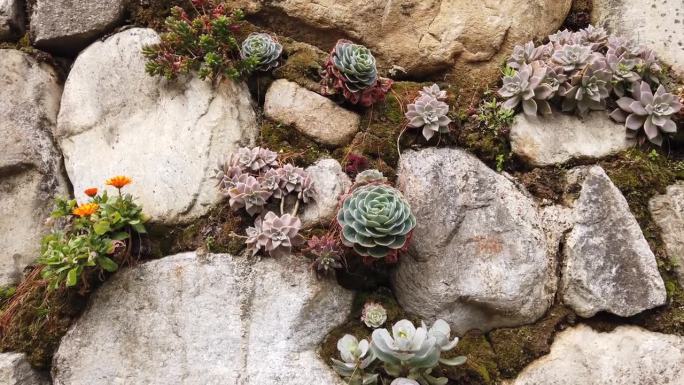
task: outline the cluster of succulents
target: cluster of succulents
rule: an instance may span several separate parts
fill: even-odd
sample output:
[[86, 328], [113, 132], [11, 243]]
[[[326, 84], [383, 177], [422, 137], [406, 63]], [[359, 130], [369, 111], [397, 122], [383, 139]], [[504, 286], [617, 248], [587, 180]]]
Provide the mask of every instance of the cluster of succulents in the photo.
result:
[[449, 105], [443, 101], [447, 96], [446, 91], [440, 89], [438, 85], [434, 84], [432, 86], [423, 88], [423, 90], [419, 91], [419, 95], [413, 103], [407, 106], [407, 111], [405, 115], [408, 120], [408, 126], [414, 128], [422, 128], [422, 133], [426, 140], [430, 140], [436, 133], [448, 133], [451, 120], [448, 116], [449, 110]]
[[322, 83], [323, 87], [322, 92], [327, 95], [342, 94], [346, 100], [353, 104], [357, 104], [366, 107], [383, 100], [390, 89], [393, 83], [390, 79], [379, 77], [375, 58], [367, 47], [346, 40], [339, 40], [331, 52], [325, 65]]
[[[249, 148], [243, 147], [223, 161], [219, 162], [214, 178], [218, 181], [217, 186], [219, 191], [229, 199], [229, 206], [235, 210], [243, 209], [251, 216], [260, 215], [255, 221], [255, 226], [247, 229], [247, 244], [255, 255], [261, 248], [272, 256], [279, 256], [290, 252], [292, 246], [301, 242], [298, 235], [302, 223], [296, 216], [301, 202], [308, 203], [314, 199], [316, 189], [312, 179], [304, 169], [288, 164], [280, 165], [275, 152], [259, 147]], [[268, 209], [275, 199], [280, 201], [280, 217]], [[284, 213], [287, 204], [293, 206], [291, 213]]]
[[397, 252], [406, 246], [411, 232], [416, 224], [416, 220], [407, 201], [398, 190], [384, 183], [384, 178], [381, 173], [376, 170], [363, 172], [359, 175], [351, 193], [345, 197], [337, 215], [337, 221], [341, 228], [341, 241], [345, 246], [350, 247], [359, 255], [376, 259], [387, 258], [391, 260], [396, 260]]
[[387, 320], [387, 312], [385, 308], [380, 304], [375, 302], [367, 302], [362, 309], [362, 313], [361, 320], [367, 327], [375, 329], [381, 327]]
[[[614, 111], [611, 115], [616, 121], [625, 123], [626, 127], [634, 133], [644, 131], [649, 140], [658, 145], [662, 145], [663, 135], [676, 132], [676, 125], [671, 118], [681, 107], [675, 96], [667, 92], [659, 83], [657, 76], [662, 70], [653, 51], [630, 40], [609, 36], [603, 28], [590, 26], [577, 32], [564, 30], [550, 36], [548, 43], [538, 46], [531, 42], [515, 47], [504, 72], [503, 84], [498, 94], [505, 99], [503, 108], [514, 109], [520, 105], [526, 115], [552, 114], [551, 103], [557, 104], [563, 112], [575, 112], [582, 117], [595, 110], [605, 110], [609, 100], [616, 101], [621, 111]], [[651, 99], [656, 86], [658, 86], [656, 107]], [[645, 99], [632, 105], [634, 101], [640, 100], [643, 94]], [[647, 111], [646, 106], [650, 106], [652, 112]]]
[[[431, 371], [439, 365], [456, 366], [465, 363], [466, 358], [462, 356], [448, 359], [441, 357], [442, 353], [454, 349], [458, 342], [458, 338], [450, 339], [451, 330], [449, 326], [444, 320], [437, 320], [430, 329], [423, 323], [417, 328], [409, 320], [400, 320], [393, 325], [391, 333], [386, 329], [377, 329], [373, 331], [370, 343], [364, 339], [359, 342], [357, 338], [351, 335], [346, 335], [338, 341], [338, 348], [342, 361], [333, 358], [333, 366], [337, 373], [356, 384], [378, 384], [378, 372], [381, 367], [386, 374], [394, 379], [392, 384], [442, 385], [448, 382], [446, 378], [433, 376]], [[373, 364], [377, 360], [379, 364]]]
[[278, 66], [278, 60], [282, 54], [283, 46], [272, 36], [268, 34], [254, 32], [247, 37], [242, 43], [240, 51], [240, 55], [243, 60], [250, 60], [254, 62], [254, 69], [261, 71], [268, 71]]
[[312, 265], [318, 275], [326, 275], [331, 273], [336, 269], [343, 268], [343, 252], [341, 247], [337, 238], [330, 234], [326, 234], [320, 237], [312, 236], [307, 242], [307, 247], [304, 251], [305, 255], [312, 259], [313, 261]]

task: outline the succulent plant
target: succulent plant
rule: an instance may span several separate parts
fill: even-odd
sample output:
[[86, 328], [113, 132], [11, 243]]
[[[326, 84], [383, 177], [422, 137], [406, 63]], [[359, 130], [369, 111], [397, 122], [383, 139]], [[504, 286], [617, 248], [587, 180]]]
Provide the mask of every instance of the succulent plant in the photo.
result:
[[247, 228], [247, 239], [246, 243], [255, 255], [259, 250], [263, 249], [272, 257], [282, 257], [290, 254], [292, 247], [300, 243], [301, 239], [299, 232], [301, 225], [300, 219], [289, 214], [285, 214], [279, 217], [274, 212], [268, 212], [262, 217], [257, 218], [254, 227]]
[[373, 302], [368, 302], [363, 306], [361, 320], [367, 327], [375, 329], [381, 327], [387, 320], [387, 313], [385, 309], [381, 304]]
[[409, 205], [399, 191], [389, 186], [377, 184], [371, 184], [356, 188], [344, 201], [337, 215], [337, 221], [342, 228], [341, 241], [346, 247], [352, 247], [360, 256], [368, 256], [379, 259], [395, 253], [406, 245], [409, 234], [416, 225], [416, 220]]
[[592, 51], [591, 47], [585, 46], [578, 44], [569, 44], [557, 49], [552, 56], [552, 61], [562, 67], [565, 72], [571, 72], [582, 69], [589, 63], [592, 56]]
[[450, 336], [451, 330], [449, 324], [443, 320], [438, 319], [428, 331], [428, 335], [432, 336], [435, 340], [436, 345], [440, 348], [443, 352], [452, 350], [458, 344], [459, 338], [457, 337], [450, 341]]
[[579, 31], [576, 35], [580, 44], [586, 45], [591, 47], [593, 51], [596, 51], [603, 47], [607, 44], [608, 40], [608, 35], [607, 31], [603, 28], [599, 27], [595, 27], [592, 25], [590, 25], [585, 28]]
[[640, 75], [636, 72], [637, 60], [628, 58], [624, 55], [618, 58], [618, 57], [612, 54], [606, 54], [606, 61], [612, 73], [613, 92], [620, 97], [624, 96], [625, 92], [632, 89], [632, 84], [639, 81], [641, 79]]
[[225, 195], [228, 195], [228, 191], [236, 185], [239, 177], [242, 175], [242, 169], [240, 166], [232, 165], [229, 160], [228, 162], [223, 161], [219, 162], [218, 166], [215, 172], [214, 178], [218, 180], [217, 186], [220, 192]]
[[447, 115], [449, 111], [449, 105], [430, 95], [424, 95], [417, 98], [413, 103], [408, 105], [405, 116], [409, 121], [407, 126], [415, 128], [422, 128], [422, 133], [426, 140], [430, 140], [436, 133], [447, 133], [449, 124], [451, 123], [451, 119]]
[[391, 334], [387, 329], [377, 329], [372, 332], [371, 351], [384, 365], [385, 371], [391, 375], [397, 377], [404, 373], [408, 372], [408, 378], [415, 380], [422, 385], [442, 385], [446, 383], [446, 378], [434, 378], [430, 373], [439, 363], [449, 366], [459, 365], [465, 362], [465, 357], [458, 357], [451, 359], [441, 358], [441, 353], [454, 348], [456, 343], [449, 341], [448, 328], [443, 326], [445, 322], [440, 320], [429, 330], [424, 324], [417, 328], [409, 320], [401, 320], [393, 325]]
[[259, 182], [255, 177], [248, 174], [243, 174], [238, 177], [234, 187], [228, 190], [229, 202], [230, 207], [233, 209], [245, 208], [248, 214], [252, 216], [262, 211], [268, 200], [272, 195], [271, 191], [264, 190]]
[[278, 66], [278, 61], [283, 49], [282, 45], [274, 38], [270, 35], [265, 33], [261, 33], [253, 32], [242, 43], [240, 51], [240, 55], [243, 60], [254, 60], [256, 70], [267, 71]]
[[304, 203], [308, 203], [315, 200], [316, 191], [313, 179], [311, 177], [309, 174], [302, 170], [302, 177], [301, 182], [297, 190], [297, 198]]
[[447, 91], [443, 90], [441, 90], [439, 86], [436, 84], [431, 85], [433, 86], [429, 86], [423, 87], [423, 89], [419, 91], [419, 95], [422, 96], [429, 96], [438, 100], [443, 100], [447, 98]]
[[378, 374], [365, 374], [364, 372], [373, 362], [376, 359], [371, 351], [368, 341], [364, 339], [360, 341], [354, 336], [347, 334], [340, 339], [337, 344], [338, 351], [340, 352], [341, 361], [332, 357], [333, 367], [338, 374], [347, 379], [348, 384], [359, 385], [373, 385], [377, 383]]
[[346, 99], [353, 104], [360, 104], [364, 106], [369, 106], [376, 102], [383, 99], [391, 87], [392, 81], [378, 76], [375, 58], [367, 47], [346, 40], [339, 40], [331, 52], [325, 67], [323, 79], [324, 93], [331, 94], [341, 91]]
[[579, 42], [579, 36], [575, 33], [566, 29], [558, 32], [549, 36], [550, 43], [557, 48], [567, 45], [578, 44]]
[[682, 105], [676, 96], [667, 92], [663, 86], [659, 86], [655, 94], [653, 94], [651, 88], [647, 82], [641, 82], [637, 88], [635, 86], [632, 94], [633, 98], [627, 97], [620, 98], [617, 102], [619, 108], [613, 111], [610, 116], [616, 121], [625, 123], [626, 128], [636, 132], [643, 129], [648, 139], [653, 143], [657, 145], [662, 145], [663, 138], [661, 133], [676, 133], [677, 127], [671, 117], [682, 109]]
[[396, 378], [389, 384], [392, 385], [419, 385], [419, 383], [411, 379], [403, 378]]
[[269, 169], [264, 173], [257, 178], [263, 190], [271, 192], [271, 197], [277, 199], [281, 199], [283, 196], [282, 191], [280, 187], [280, 175], [276, 169]]
[[231, 154], [228, 163], [233, 166], [238, 166], [242, 168], [243, 172], [257, 172], [266, 170], [277, 165], [277, 153], [264, 148], [259, 147], [249, 148], [244, 147], [239, 149], [237, 153]]
[[519, 71], [512, 75], [504, 77], [503, 81], [503, 85], [499, 91], [499, 95], [507, 99], [501, 107], [512, 110], [522, 103], [524, 113], [528, 115], [536, 115], [538, 110], [545, 114], [551, 114], [551, 109], [547, 100], [551, 98], [554, 94], [553, 88], [549, 84], [542, 82], [546, 78], [547, 68], [539, 62], [536, 62], [531, 65], [523, 64]]
[[388, 180], [381, 172], [376, 169], [370, 169], [361, 172], [357, 174], [354, 184], [359, 185], [373, 183], [384, 183]]
[[637, 58], [641, 56], [644, 50], [644, 48], [635, 41], [618, 37], [609, 37], [607, 47], [608, 47], [607, 54], [612, 54], [618, 57], [620, 57], [624, 55], [628, 58]]
[[317, 272], [324, 275], [330, 273], [335, 269], [342, 268], [342, 251], [337, 239], [331, 235], [327, 234], [320, 237], [312, 236], [307, 242], [307, 248], [303, 251], [314, 260], [313, 265]]
[[534, 43], [531, 41], [523, 45], [518, 45], [514, 47], [513, 52], [507, 63], [508, 67], [518, 70], [524, 65], [543, 59], [550, 54], [550, 47], [546, 46], [535, 47]]
[[302, 187], [302, 183], [304, 179], [305, 172], [302, 168], [293, 166], [292, 164], [287, 164], [282, 167], [276, 170], [279, 176], [280, 180], [280, 187], [284, 194], [286, 195], [296, 191], [300, 191]]
[[612, 74], [606, 65], [605, 61], [596, 60], [580, 74], [573, 77], [570, 82], [560, 94], [563, 98], [562, 109], [567, 112], [577, 111], [580, 116], [586, 116], [591, 110], [601, 110], [605, 109], [606, 101], [610, 94]]

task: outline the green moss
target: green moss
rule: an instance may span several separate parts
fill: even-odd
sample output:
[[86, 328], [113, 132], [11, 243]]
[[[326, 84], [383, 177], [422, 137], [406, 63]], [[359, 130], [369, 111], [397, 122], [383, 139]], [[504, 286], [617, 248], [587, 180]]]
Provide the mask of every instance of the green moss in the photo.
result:
[[502, 328], [490, 332], [488, 336], [496, 355], [495, 359], [502, 377], [507, 378], [513, 378], [526, 366], [539, 357], [549, 353], [554, 333], [569, 322], [574, 322], [574, 314], [567, 308], [556, 306], [551, 309], [543, 318], [532, 325], [527, 325], [515, 328]]
[[273, 76], [277, 78], [283, 78], [296, 83], [303, 87], [316, 92], [320, 90], [320, 72], [325, 62], [327, 56], [324, 52], [313, 46], [288, 39], [282, 39], [284, 55], [287, 58], [283, 64], [273, 72]]
[[126, 23], [137, 26], [152, 28], [159, 31], [163, 30], [165, 20], [170, 14], [171, 7], [179, 6], [185, 9], [193, 9], [190, 0], [149, 0], [145, 1], [135, 0], [128, 0], [125, 6], [126, 12]]
[[499, 373], [494, 352], [490, 344], [482, 333], [478, 331], [470, 331], [463, 336], [454, 350], [448, 353], [445, 357], [466, 356], [467, 360], [464, 365], [453, 367], [447, 367], [441, 366], [437, 372], [458, 384], [467, 385], [476, 385], [495, 384], [499, 377]]
[[278, 151], [281, 160], [293, 163], [304, 168], [314, 163], [319, 159], [326, 157], [331, 157], [330, 151], [308, 138], [292, 127], [280, 124], [265, 119], [261, 124], [259, 143], [262, 147], [266, 147]]

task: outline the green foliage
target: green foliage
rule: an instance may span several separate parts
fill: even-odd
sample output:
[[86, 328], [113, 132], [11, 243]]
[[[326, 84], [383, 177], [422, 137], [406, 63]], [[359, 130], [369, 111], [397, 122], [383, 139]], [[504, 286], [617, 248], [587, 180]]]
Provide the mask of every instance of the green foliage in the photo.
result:
[[477, 111], [477, 119], [480, 123], [484, 123], [488, 127], [497, 130], [497, 131], [512, 125], [515, 119], [515, 113], [512, 109], [503, 108], [500, 102], [499, 103], [495, 97], [482, 101]]
[[195, 15], [191, 18], [181, 7], [174, 7], [165, 23], [166, 32], [162, 34], [160, 44], [144, 46], [142, 51], [147, 60], [146, 68], [147, 74], [162, 76], [172, 79], [195, 70], [201, 79], [217, 80], [226, 77], [235, 79], [251, 73], [257, 65], [257, 59], [251, 57], [243, 60], [240, 56], [240, 46], [234, 35], [239, 28], [239, 22], [244, 16], [240, 10], [231, 11], [221, 2], [214, 0], [193, 0]]
[[63, 229], [54, 231], [42, 239], [41, 255], [37, 262], [45, 266], [42, 272], [42, 277], [48, 280], [50, 290], [56, 289], [64, 284], [68, 287], [77, 286], [87, 269], [98, 269], [102, 271], [113, 272], [117, 270], [119, 265], [116, 260], [122, 261], [130, 251], [131, 236], [135, 233], [142, 234], [147, 232], [144, 225], [147, 219], [142, 212], [142, 208], [134, 202], [132, 196], [128, 194], [111, 197], [105, 192], [101, 195], [96, 195], [89, 202], [77, 207], [76, 200], [57, 199], [52, 218], [57, 219], [64, 223]]

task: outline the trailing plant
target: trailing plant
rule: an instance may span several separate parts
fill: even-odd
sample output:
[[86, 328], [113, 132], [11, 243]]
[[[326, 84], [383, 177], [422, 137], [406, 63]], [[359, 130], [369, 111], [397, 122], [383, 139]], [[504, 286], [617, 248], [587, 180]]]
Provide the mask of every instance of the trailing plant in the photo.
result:
[[[370, 343], [365, 340], [358, 341], [356, 337], [347, 334], [339, 340], [337, 345], [342, 361], [333, 358], [333, 368], [351, 383], [356, 384], [376, 384], [382, 369], [389, 377], [394, 379], [392, 384], [413, 385], [444, 385], [448, 382], [447, 378], [433, 376], [432, 371], [441, 364], [447, 366], [456, 366], [465, 363], [466, 357], [461, 356], [449, 359], [441, 357], [442, 353], [452, 350], [458, 344], [458, 338], [450, 339], [450, 327], [444, 320], [437, 320], [430, 329], [424, 323], [419, 327], [415, 327], [412, 322], [404, 319], [397, 322], [392, 326], [392, 332], [386, 329], [377, 329], [373, 331]], [[377, 360], [380, 364], [373, 364]]]
[[279, 59], [283, 49], [282, 45], [271, 35], [264, 33], [256, 33], [256, 32], [249, 35], [242, 43], [240, 51], [240, 55], [243, 60], [248, 60], [253, 62], [255, 66], [254, 69], [261, 71], [268, 71], [278, 66], [279, 65], [278, 60]]
[[337, 221], [341, 228], [341, 241], [345, 246], [350, 247], [359, 255], [376, 259], [387, 258], [391, 260], [396, 260], [397, 252], [406, 246], [410, 234], [417, 223], [409, 205], [400, 192], [391, 186], [380, 183], [371, 183], [364, 185], [358, 186], [345, 198], [337, 215]]
[[195, 71], [201, 79], [219, 80], [224, 77], [236, 79], [248, 74], [261, 65], [260, 60], [265, 58], [254, 55], [242, 58], [239, 44], [234, 35], [239, 29], [239, 23], [244, 16], [241, 10], [231, 10], [224, 2], [217, 0], [192, 0], [193, 9], [190, 15], [180, 7], [172, 7], [170, 16], [165, 21], [165, 32], [161, 34], [160, 43], [144, 46], [142, 52], [147, 60], [146, 72], [153, 76], [163, 76], [170, 79]]
[[63, 285], [70, 287], [76, 286], [88, 269], [112, 272], [117, 270], [120, 263], [128, 261], [131, 251], [132, 237], [147, 233], [144, 224], [147, 220], [140, 206], [135, 203], [131, 195], [121, 193], [121, 189], [132, 181], [122, 175], [108, 180], [107, 184], [118, 189], [118, 195], [110, 196], [106, 191], [101, 194], [94, 187], [84, 191], [90, 198], [88, 202], [78, 205], [76, 200], [56, 199], [56, 207], [51, 216], [52, 220], [57, 222], [55, 230], [43, 238], [38, 263], [44, 265], [41, 276], [49, 282], [49, 288], [53, 290]]
[[426, 140], [430, 140], [436, 133], [448, 133], [451, 120], [447, 115], [449, 112], [449, 105], [439, 99], [446, 99], [446, 91], [441, 91], [435, 83], [433, 86], [425, 88], [419, 92], [420, 96], [411, 104], [407, 105], [407, 111], [405, 115], [408, 120], [408, 126], [414, 128], [422, 128], [422, 133]]
[[[503, 84], [498, 94], [507, 99], [502, 106], [515, 110], [520, 104], [526, 115], [551, 114], [550, 104], [556, 104], [565, 112], [573, 112], [583, 117], [593, 110], [604, 110], [609, 103], [618, 102], [622, 110], [610, 115], [631, 130], [639, 132], [643, 125], [647, 138], [655, 144], [662, 145], [663, 134], [674, 134], [677, 127], [669, 117], [677, 107], [675, 98], [659, 85], [658, 77], [661, 67], [653, 51], [633, 41], [611, 36], [602, 28], [590, 26], [577, 32], [564, 30], [549, 36], [549, 43], [537, 46], [532, 42], [515, 47], [504, 71]], [[648, 89], [647, 95], [653, 95], [651, 90], [658, 86], [660, 112], [655, 112], [654, 118], [649, 119], [650, 114], [636, 106], [638, 113], [632, 111], [630, 105], [642, 91], [644, 83]], [[630, 94], [635, 97], [618, 101]], [[648, 105], [651, 101], [645, 101], [642, 106]], [[630, 114], [634, 116], [627, 122]]]
[[322, 86], [322, 92], [327, 95], [342, 94], [346, 100], [353, 104], [359, 104], [366, 107], [384, 99], [393, 84], [392, 80], [378, 76], [375, 58], [367, 47], [355, 44], [347, 40], [339, 40], [332, 50], [324, 67]]

